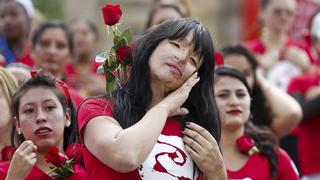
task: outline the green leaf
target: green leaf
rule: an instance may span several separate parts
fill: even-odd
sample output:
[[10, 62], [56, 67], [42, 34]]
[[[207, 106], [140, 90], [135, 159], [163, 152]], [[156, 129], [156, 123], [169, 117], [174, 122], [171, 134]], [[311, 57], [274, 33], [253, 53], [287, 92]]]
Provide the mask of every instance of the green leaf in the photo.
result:
[[105, 61], [108, 57], [109, 56], [109, 52], [104, 52], [100, 54], [95, 57], [95, 61], [101, 63], [101, 62], [105, 62]]
[[130, 43], [132, 40], [132, 32], [131, 28], [127, 28], [127, 30], [126, 28], [122, 34], [123, 38], [124, 36], [127, 41], [127, 43]]
[[115, 44], [112, 48], [115, 50], [113, 51], [116, 51], [121, 47], [128, 44], [127, 40], [125, 39], [127, 38], [123, 38]]

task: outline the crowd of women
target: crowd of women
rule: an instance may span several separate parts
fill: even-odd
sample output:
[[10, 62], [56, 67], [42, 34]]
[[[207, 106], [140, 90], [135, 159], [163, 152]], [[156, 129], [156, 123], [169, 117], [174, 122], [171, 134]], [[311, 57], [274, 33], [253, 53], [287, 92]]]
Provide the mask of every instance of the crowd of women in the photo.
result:
[[[182, 0], [156, 0], [151, 10], [144, 34], [138, 37], [131, 55], [132, 68], [128, 79], [121, 88], [105, 93], [105, 77], [95, 74], [100, 64], [93, 61], [95, 45], [99, 37], [97, 28], [94, 23], [82, 18], [74, 19], [69, 26], [60, 21], [48, 21], [37, 25], [31, 24], [35, 13], [31, 0], [0, 0], [0, 148], [0, 179], [120, 179], [150, 179], [155, 180], [175, 179], [179, 180], [198, 179], [217, 180], [228, 179], [291, 180], [300, 179], [311, 180], [320, 178], [320, 156], [318, 152], [320, 145], [316, 140], [320, 135], [319, 113], [320, 99], [319, 63], [320, 15], [315, 13], [310, 24], [310, 31], [305, 41], [290, 38], [288, 32], [293, 22], [293, 17], [296, 7], [296, 0], [261, 0], [261, 36], [251, 41], [229, 45], [217, 50], [214, 45], [208, 29], [196, 19], [192, 18], [188, 1]], [[225, 64], [215, 63], [222, 58]]]

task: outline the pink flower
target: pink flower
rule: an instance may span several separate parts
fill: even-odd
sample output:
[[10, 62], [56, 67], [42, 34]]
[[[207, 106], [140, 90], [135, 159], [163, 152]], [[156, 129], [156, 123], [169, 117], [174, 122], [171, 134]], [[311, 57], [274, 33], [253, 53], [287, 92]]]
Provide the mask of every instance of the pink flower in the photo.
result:
[[237, 139], [236, 142], [241, 153], [251, 155], [256, 152], [259, 152], [258, 148], [255, 145], [255, 144], [254, 140], [249, 137], [248, 135], [244, 134], [244, 135]]
[[54, 166], [61, 167], [65, 164], [66, 164], [67, 159], [64, 155], [60, 154], [58, 148], [56, 147], [52, 147], [49, 152], [48, 151], [45, 155], [46, 162], [49, 163], [53, 164]]
[[120, 19], [122, 15], [122, 11], [121, 10], [120, 5], [106, 5], [106, 6], [102, 8], [102, 10], [104, 22], [106, 25], [111, 26], [119, 22]]

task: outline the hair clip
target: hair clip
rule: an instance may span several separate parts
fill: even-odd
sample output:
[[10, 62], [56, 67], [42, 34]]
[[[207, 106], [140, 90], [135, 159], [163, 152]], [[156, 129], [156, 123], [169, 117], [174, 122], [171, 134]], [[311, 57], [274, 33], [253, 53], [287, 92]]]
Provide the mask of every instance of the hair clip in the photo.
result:
[[70, 96], [69, 92], [69, 89], [67, 85], [67, 84], [60, 80], [57, 80], [56, 78], [56, 83], [60, 90], [64, 95], [65, 97], [67, 106], [69, 106], [69, 100], [70, 102], [69, 98]]

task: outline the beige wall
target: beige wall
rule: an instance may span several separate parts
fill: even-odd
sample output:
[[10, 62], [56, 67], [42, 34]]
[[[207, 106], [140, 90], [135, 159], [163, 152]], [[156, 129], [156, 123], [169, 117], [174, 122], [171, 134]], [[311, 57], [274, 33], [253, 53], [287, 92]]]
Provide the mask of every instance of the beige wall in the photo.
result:
[[[99, 26], [100, 38], [97, 53], [110, 46], [110, 37], [108, 40], [106, 29], [104, 25], [100, 10], [106, 3], [115, 4], [120, 2], [124, 14], [122, 20], [123, 23], [121, 27], [131, 26], [135, 34], [140, 34], [144, 27], [151, 4], [153, 0], [122, 0], [118, 1], [112, 0], [66, 0], [65, 2], [66, 20], [68, 21], [78, 16], [82, 16], [94, 21]], [[239, 23], [237, 19], [239, 12], [239, 0], [189, 0], [191, 7], [192, 15], [201, 21], [209, 29], [212, 34], [216, 48], [231, 42], [237, 41], [239, 37]]]

